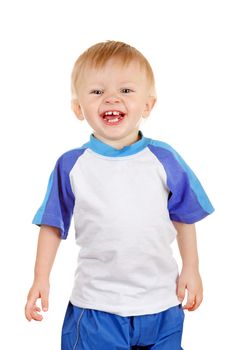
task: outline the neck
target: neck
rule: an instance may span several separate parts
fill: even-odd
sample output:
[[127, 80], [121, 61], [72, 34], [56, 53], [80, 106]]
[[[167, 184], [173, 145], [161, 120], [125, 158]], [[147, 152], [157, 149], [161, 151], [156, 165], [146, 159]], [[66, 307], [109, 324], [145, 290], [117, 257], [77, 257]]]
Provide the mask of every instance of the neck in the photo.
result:
[[102, 136], [103, 135], [98, 135], [98, 133], [93, 133], [94, 137], [107, 144], [113, 147], [114, 148], [119, 150], [136, 142], [141, 139], [141, 137], [139, 133], [139, 130], [135, 130], [134, 132], [121, 139], [116, 140], [112, 139], [108, 139]]

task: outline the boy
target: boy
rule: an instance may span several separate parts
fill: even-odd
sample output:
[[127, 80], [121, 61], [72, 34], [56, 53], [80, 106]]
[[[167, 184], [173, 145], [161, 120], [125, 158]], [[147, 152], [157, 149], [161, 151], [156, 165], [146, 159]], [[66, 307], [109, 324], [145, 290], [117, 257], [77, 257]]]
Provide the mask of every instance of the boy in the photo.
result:
[[[72, 109], [80, 121], [86, 119], [93, 130], [89, 141], [79, 148], [65, 153], [59, 158], [51, 175], [45, 199], [33, 222], [41, 227], [39, 237], [34, 282], [30, 290], [25, 310], [27, 320], [43, 320], [36, 302], [40, 297], [43, 311], [48, 311], [49, 276], [60, 241], [67, 237], [72, 213], [75, 221], [76, 242], [80, 247], [79, 260], [72, 293], [62, 329], [62, 350], [100, 350], [135, 349], [180, 350], [184, 315], [181, 305], [187, 289], [188, 295], [184, 309], [195, 310], [202, 302], [202, 283], [198, 268], [198, 256], [194, 223], [213, 212], [213, 207], [195, 175], [179, 155], [167, 144], [144, 137], [139, 128], [142, 119], [148, 117], [156, 101], [153, 72], [146, 58], [134, 48], [122, 42], [109, 41], [92, 46], [79, 57], [74, 66], [72, 76]], [[169, 245], [177, 236], [183, 264], [180, 276]]]

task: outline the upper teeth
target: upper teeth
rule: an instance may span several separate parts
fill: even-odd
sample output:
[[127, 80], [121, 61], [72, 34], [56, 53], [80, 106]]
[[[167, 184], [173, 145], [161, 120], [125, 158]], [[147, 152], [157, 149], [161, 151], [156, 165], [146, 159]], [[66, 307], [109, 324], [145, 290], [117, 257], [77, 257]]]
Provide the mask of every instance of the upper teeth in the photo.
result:
[[118, 115], [119, 117], [120, 113], [121, 112], [115, 111], [109, 111], [105, 112], [105, 115]]

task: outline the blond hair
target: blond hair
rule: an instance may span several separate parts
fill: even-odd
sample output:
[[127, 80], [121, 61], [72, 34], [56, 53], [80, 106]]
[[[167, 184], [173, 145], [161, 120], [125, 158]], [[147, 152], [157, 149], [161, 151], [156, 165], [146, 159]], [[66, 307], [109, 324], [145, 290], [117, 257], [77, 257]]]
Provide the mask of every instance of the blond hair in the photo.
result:
[[106, 63], [109, 59], [113, 58], [118, 60], [124, 65], [126, 65], [133, 61], [137, 61], [145, 72], [146, 73], [149, 85], [149, 91], [151, 96], [155, 96], [155, 84], [153, 71], [148, 61], [141, 52], [140, 52], [135, 48], [123, 42], [117, 41], [107, 41], [98, 43], [92, 46], [82, 53], [76, 61], [73, 68], [71, 78], [71, 84], [72, 100], [76, 100], [78, 96], [78, 86], [82, 73], [86, 67], [97, 68], [102, 68]]

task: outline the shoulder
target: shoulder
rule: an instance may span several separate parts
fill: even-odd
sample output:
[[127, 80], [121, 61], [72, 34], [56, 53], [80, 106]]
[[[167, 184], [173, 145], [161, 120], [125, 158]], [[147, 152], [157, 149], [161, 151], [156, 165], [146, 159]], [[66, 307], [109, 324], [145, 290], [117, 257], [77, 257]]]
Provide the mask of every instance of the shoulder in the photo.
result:
[[81, 147], [77, 148], [64, 152], [58, 159], [56, 165], [58, 167], [62, 170], [64, 170], [69, 173], [77, 161], [82, 155], [85, 151], [88, 148], [84, 146]]
[[59, 158], [59, 159], [63, 160], [67, 160], [73, 158], [78, 157], [84, 153], [87, 148], [87, 147], [82, 146], [82, 147], [77, 148], [69, 150], [63, 153]]
[[169, 144], [163, 141], [151, 139], [149, 139], [148, 147], [150, 148], [153, 153], [160, 155], [172, 156], [176, 158], [180, 158], [180, 157], [177, 151]]
[[178, 168], [183, 171], [188, 172], [186, 171], [190, 172], [191, 170], [184, 159], [182, 157], [171, 145], [165, 142], [157, 140], [150, 139], [148, 146], [152, 153], [156, 156], [166, 169], [173, 169], [176, 174], [178, 170]]

